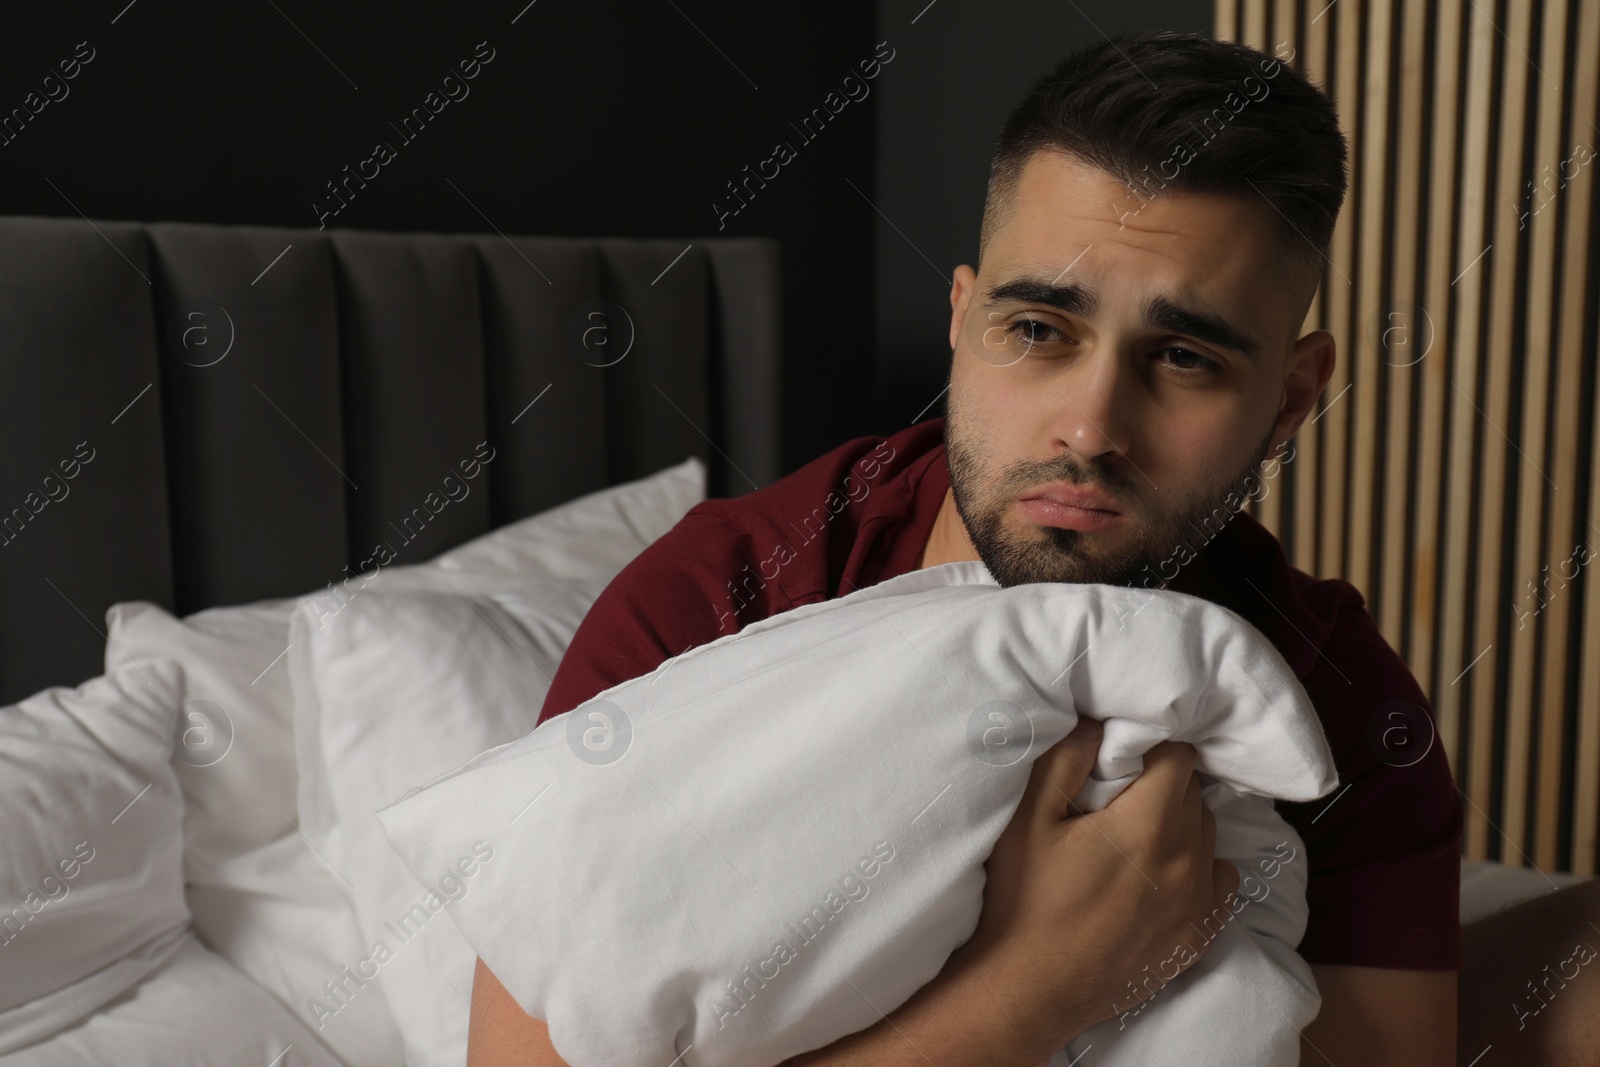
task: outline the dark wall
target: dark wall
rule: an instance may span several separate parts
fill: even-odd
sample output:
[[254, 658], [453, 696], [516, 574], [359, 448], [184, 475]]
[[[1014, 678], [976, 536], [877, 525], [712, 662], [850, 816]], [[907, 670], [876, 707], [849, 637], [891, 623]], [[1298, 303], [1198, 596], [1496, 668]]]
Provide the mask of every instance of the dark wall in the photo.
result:
[[[290, 0], [221, 6], [182, 0], [112, 0], [12, 15], [0, 40], [0, 117], [18, 107], [86, 43], [94, 57], [29, 122], [0, 137], [0, 212], [104, 219], [179, 220], [392, 230], [660, 237], [769, 234], [785, 249], [785, 469], [792, 469], [855, 434], [893, 431], [921, 413], [944, 386], [949, 277], [954, 265], [973, 261], [989, 157], [1003, 116], [1032, 78], [1062, 53], [1120, 31], [1155, 26], [1211, 32], [1212, 0], [995, 0], [834, 1], [783, 13], [725, 0], [520, 0], [467, 6]], [[339, 211], [327, 187], [363, 166], [380, 140], [396, 151]], [[494, 57], [450, 100], [442, 84], [483, 43]], [[394, 129], [432, 93], [447, 101], [418, 132]]]
[[[845, 95], [842, 80], [875, 54], [872, 5], [837, 2], [807, 5], [780, 18], [732, 0], [519, 0], [467, 5], [279, 0], [223, 5], [181, 0], [110, 0], [13, 13], [0, 40], [0, 117], [31, 103], [39, 112], [0, 135], [0, 213], [153, 221], [166, 220], [510, 234], [678, 237], [769, 235], [783, 243], [785, 277], [785, 466], [792, 467], [871, 427], [873, 372], [872, 217], [874, 109], [898, 58]], [[752, 181], [741, 211], [726, 184], [762, 167], [781, 140], [794, 152]], [[327, 186], [364, 166], [371, 180], [349, 185], [341, 211]], [[470, 81], [443, 82], [476, 54], [491, 57]], [[437, 114], [397, 130], [432, 92]], [[63, 82], [59, 63], [92, 56]], [[394, 157], [363, 165], [385, 141]], [[823, 109], [803, 134], [795, 129], [817, 107]]]
[[[1213, 0], [1011, 0], [981, 4], [957, 0], [878, 0], [878, 39], [889, 39], [899, 48], [892, 79], [885, 80], [878, 101], [878, 138], [876, 320], [878, 383], [877, 430], [885, 433], [912, 422], [943, 389], [949, 364], [950, 278], [956, 265], [976, 265], [979, 228], [990, 159], [1003, 120], [1030, 83], [1062, 55], [1120, 33], [1152, 28], [1213, 33]], [[937, 404], [923, 418], [940, 412]]]

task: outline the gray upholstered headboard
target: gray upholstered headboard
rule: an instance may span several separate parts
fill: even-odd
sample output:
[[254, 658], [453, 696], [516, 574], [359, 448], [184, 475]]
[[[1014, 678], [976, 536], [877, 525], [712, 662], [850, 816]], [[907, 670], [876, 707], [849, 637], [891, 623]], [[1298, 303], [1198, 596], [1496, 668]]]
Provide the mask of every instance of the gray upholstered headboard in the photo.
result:
[[[455, 236], [0, 217], [0, 701], [11, 701], [51, 684], [77, 684], [101, 671], [105, 608], [118, 600], [149, 599], [177, 612], [317, 589], [355, 566], [420, 504], [439, 508], [396, 561], [415, 564], [480, 533], [563, 501], [698, 456], [708, 464], [711, 495], [735, 495], [779, 476], [779, 248], [767, 239], [674, 240]], [[494, 458], [441, 508], [445, 480], [487, 442]]]

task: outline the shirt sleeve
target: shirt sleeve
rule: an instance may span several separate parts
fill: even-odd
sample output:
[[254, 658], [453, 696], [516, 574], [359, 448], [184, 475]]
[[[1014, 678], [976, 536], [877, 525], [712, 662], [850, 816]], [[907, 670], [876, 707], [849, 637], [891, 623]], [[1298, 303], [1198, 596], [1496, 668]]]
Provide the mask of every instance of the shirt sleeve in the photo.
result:
[[1307, 849], [1309, 922], [1298, 951], [1308, 962], [1415, 970], [1454, 970], [1462, 966], [1459, 909], [1460, 847], [1464, 819], [1460, 797], [1429, 703], [1404, 662], [1389, 645], [1360, 601], [1345, 606], [1305, 685], [1322, 718], [1340, 775], [1340, 788], [1328, 796], [1305, 804], [1279, 802], [1278, 810], [1300, 833]]
[[728, 521], [699, 504], [618, 573], [587, 612], [557, 668], [541, 709], [539, 723], [573, 709], [610, 687], [649, 672], [663, 662], [691, 648], [737, 630], [757, 616], [758, 603], [739, 598], [730, 586], [747, 564], [749, 538]]

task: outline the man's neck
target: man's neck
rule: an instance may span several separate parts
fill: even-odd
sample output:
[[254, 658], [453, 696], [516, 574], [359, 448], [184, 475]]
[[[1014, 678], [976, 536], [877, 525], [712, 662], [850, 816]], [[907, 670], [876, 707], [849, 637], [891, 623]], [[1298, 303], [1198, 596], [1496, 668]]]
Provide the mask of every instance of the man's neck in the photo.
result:
[[947, 489], [926, 543], [917, 569], [924, 569], [946, 563], [980, 559], [955, 506], [952, 490]]

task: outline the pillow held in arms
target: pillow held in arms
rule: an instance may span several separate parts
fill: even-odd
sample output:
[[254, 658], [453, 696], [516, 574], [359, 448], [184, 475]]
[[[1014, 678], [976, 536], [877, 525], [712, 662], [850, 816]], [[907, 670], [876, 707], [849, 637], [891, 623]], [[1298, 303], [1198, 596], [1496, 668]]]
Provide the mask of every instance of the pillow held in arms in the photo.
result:
[[1237, 898], [1217, 919], [1206, 955], [1127, 1018], [1101, 1023], [1057, 1056], [1094, 1043], [1100, 1064], [1157, 1063], [1180, 1047], [1186, 1064], [1296, 1064], [1298, 1032], [1321, 1005], [1309, 966], [1294, 952], [1306, 922], [1304, 846], [1268, 799], [1313, 800], [1338, 786], [1328, 742], [1302, 687], [1271, 642], [1237, 615], [1196, 597], [1099, 585], [1040, 583], [1002, 589], [977, 561], [912, 572], [835, 600], [799, 607], [693, 649], [476, 758], [378, 813], [390, 841], [420, 880], [435, 881], [476, 839], [491, 842], [498, 857], [451, 913], [471, 944], [525, 1011], [548, 1022], [552, 1045], [568, 1062], [703, 1067], [774, 1063], [870, 1025], [930, 980], [978, 925], [985, 860], [1023, 794], [1033, 759], [1071, 731], [1080, 711], [1105, 721], [1097, 765], [1075, 801], [1087, 811], [1102, 808], [1140, 773], [1143, 752], [1168, 737], [1193, 743], [1217, 826], [1217, 853], [1270, 891]]

